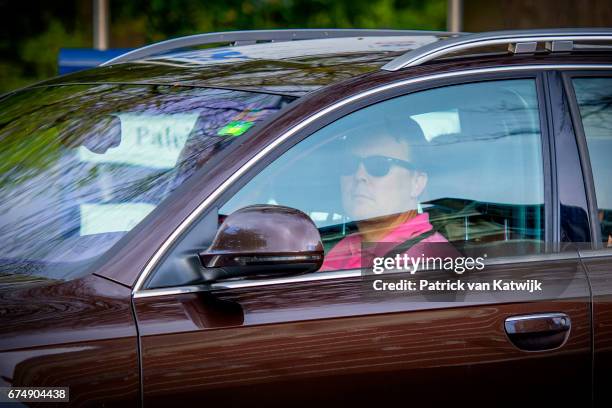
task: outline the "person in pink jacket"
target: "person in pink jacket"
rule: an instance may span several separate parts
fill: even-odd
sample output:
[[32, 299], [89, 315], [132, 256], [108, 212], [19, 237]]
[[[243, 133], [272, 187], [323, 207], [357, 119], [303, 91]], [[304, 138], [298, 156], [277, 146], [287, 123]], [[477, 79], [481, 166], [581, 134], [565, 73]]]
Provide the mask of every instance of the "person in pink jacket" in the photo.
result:
[[[342, 202], [346, 215], [356, 222], [358, 232], [347, 236], [340, 241], [326, 254], [321, 271], [361, 268], [362, 257], [362, 242], [375, 243], [388, 243], [381, 246], [385, 252], [401, 245], [404, 250], [400, 253], [410, 256], [438, 256], [439, 248], [445, 248], [442, 252], [457, 254], [449, 243], [445, 246], [427, 245], [427, 243], [448, 243], [445, 237], [433, 229], [427, 213], [418, 213], [417, 209], [419, 196], [423, 193], [428, 181], [427, 173], [422, 169], [423, 152], [428, 143], [419, 125], [411, 119], [389, 121], [360, 127], [358, 134], [347, 134], [344, 138], [346, 142], [345, 156], [342, 160], [340, 182]], [[386, 253], [375, 253], [377, 257]], [[409, 248], [404, 248], [408, 244]]]

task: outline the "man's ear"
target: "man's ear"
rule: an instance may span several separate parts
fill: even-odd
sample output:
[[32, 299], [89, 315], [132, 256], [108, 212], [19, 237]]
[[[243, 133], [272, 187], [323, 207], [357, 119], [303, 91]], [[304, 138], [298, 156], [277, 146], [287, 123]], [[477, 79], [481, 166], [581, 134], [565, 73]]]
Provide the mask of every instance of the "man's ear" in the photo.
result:
[[412, 179], [411, 197], [415, 199], [422, 193], [426, 186], [428, 181], [428, 177], [426, 173], [416, 171]]

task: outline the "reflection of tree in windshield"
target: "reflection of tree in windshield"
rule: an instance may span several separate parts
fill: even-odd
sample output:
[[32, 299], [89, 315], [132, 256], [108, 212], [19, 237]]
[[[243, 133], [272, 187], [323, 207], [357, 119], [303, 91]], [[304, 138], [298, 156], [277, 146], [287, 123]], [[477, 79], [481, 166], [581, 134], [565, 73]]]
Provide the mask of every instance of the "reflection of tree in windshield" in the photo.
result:
[[99, 84], [87, 86], [77, 85], [35, 88], [9, 96], [0, 102], [0, 139], [3, 145], [0, 155], [0, 194], [6, 198], [0, 205], [0, 262], [5, 272], [45, 274], [48, 265], [68, 262], [88, 264], [91, 259], [102, 253], [147, 215], [173, 190], [216, 154], [249, 131], [252, 125], [246, 126], [241, 134], [222, 135], [218, 132], [237, 118], [246, 123], [256, 123], [293, 99], [284, 96], [219, 89], [198, 89], [161, 86]]

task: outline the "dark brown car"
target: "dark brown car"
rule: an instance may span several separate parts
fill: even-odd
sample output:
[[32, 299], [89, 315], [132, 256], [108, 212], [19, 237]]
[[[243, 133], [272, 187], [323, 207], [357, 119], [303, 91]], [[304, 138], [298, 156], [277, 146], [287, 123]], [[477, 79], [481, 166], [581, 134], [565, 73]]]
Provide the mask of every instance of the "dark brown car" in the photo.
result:
[[[262, 31], [199, 35], [162, 43], [131, 52], [98, 68], [57, 78], [4, 96], [0, 100], [0, 382], [2, 401], [36, 405], [26, 394], [14, 393], [24, 387], [68, 387], [70, 406], [167, 406], [172, 404], [209, 406], [446, 405], [531, 405], [557, 402], [611, 406], [607, 385], [612, 376], [612, 255], [612, 29], [561, 29], [454, 35], [436, 32], [333, 30]], [[187, 50], [183, 48], [218, 42], [235, 43], [232, 47]], [[391, 262], [404, 259], [423, 262], [410, 268]]]

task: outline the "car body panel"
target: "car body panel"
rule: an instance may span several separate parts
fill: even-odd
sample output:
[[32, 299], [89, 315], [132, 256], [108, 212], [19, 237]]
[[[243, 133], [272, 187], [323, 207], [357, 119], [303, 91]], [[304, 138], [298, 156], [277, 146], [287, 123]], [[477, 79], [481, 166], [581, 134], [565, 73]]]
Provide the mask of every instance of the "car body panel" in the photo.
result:
[[64, 282], [56, 282], [3, 285], [0, 295], [0, 325], [2, 333], [0, 337], [0, 385], [7, 386], [70, 387], [71, 404], [75, 406], [90, 404], [114, 403], [135, 406], [140, 400], [137, 332], [131, 308], [130, 289], [95, 275]]
[[[229, 398], [235, 405], [244, 402], [241, 398], [264, 398], [267, 405], [297, 404], [305, 406], [325, 401], [395, 403], [403, 401], [403, 388], [412, 384], [411, 401], [425, 402], [455, 400], [492, 404], [499, 398], [499, 381], [519, 392], [504, 396], [506, 402], [520, 402], [527, 394], [531, 401], [583, 401], [591, 396], [591, 333], [590, 288], [582, 265], [576, 253], [556, 259], [553, 253], [548, 261], [531, 260], [520, 266], [502, 264], [488, 271], [496, 277], [538, 277], [554, 288], [547, 296], [527, 295], [523, 298], [503, 299], [494, 293], [485, 294], [474, 303], [418, 303], [406, 298], [407, 294], [374, 296], [360, 280], [326, 281], [234, 289], [223, 291], [145, 296], [134, 299], [142, 337], [144, 401], [148, 406], [205, 395], [214, 402]], [[512, 345], [503, 330], [503, 320], [510, 316], [557, 311], [568, 314], [573, 322], [569, 340], [560, 349], [539, 353], [524, 352]], [[544, 390], [560, 386], [573, 388], [572, 394], [551, 395]], [[443, 384], [446, 392], [432, 397], [430, 386], [434, 380]], [[479, 384], [483, 391], [470, 394], [460, 393], [472, 384]], [[308, 334], [314, 332], [325, 338], [322, 344], [311, 342]], [[464, 80], [483, 80], [475, 75]], [[313, 392], [304, 392], [303, 383], [307, 386]], [[180, 395], [174, 392], [180, 382]], [[180, 351], [175, 351], [175, 344], [181, 344]], [[419, 344], [419, 335], [427, 340]], [[275, 390], [280, 382], [282, 390]]]
[[582, 251], [583, 260], [593, 291], [592, 306], [593, 328], [594, 390], [594, 395], [597, 406], [608, 406], [612, 400], [612, 396], [608, 388], [609, 381], [612, 376], [610, 371], [612, 366], [612, 268], [610, 264], [612, 257], [609, 250], [603, 251]]
[[[427, 76], [429, 74], [462, 71], [479, 68], [496, 67], [500, 66], [500, 58], [493, 58], [481, 63], [463, 61], [447, 63], [441, 66], [433, 64], [395, 72], [379, 71], [326, 87], [302, 97], [285, 108], [272, 118], [254, 129], [250, 137], [226, 155], [204, 167], [185, 184], [175, 191], [171, 197], [150, 215], [150, 223], [140, 224], [123, 238], [108, 255], [106, 263], [98, 268], [96, 273], [126, 285], [133, 286], [146, 263], [171, 234], [173, 230], [225, 181], [250, 159], [281, 135], [294, 127], [304, 120], [338, 101], [359, 94], [388, 83]], [[579, 64], [612, 63], [611, 58], [576, 59], [520, 57], [505, 65], [512, 68], [515, 60], [517, 68], [526, 65], [566, 65], [572, 63]], [[297, 143], [297, 139], [293, 138], [292, 144]]]
[[[571, 79], [575, 77], [608, 77], [612, 76], [612, 69], [605, 72], [587, 71], [569, 72], [563, 73], [563, 84], [570, 110], [566, 114], [571, 116], [579, 154], [574, 154], [574, 160], [579, 161], [583, 178], [576, 181], [585, 191], [588, 205], [583, 211], [588, 212], [591, 229], [591, 237], [592, 245], [585, 245], [580, 251], [580, 255], [588, 276], [592, 290], [593, 360], [593, 391], [595, 406], [610, 406], [612, 402], [612, 394], [608, 389], [609, 382], [612, 377], [610, 367], [612, 367], [612, 279], [612, 251], [602, 241], [595, 189], [594, 175], [590, 160], [588, 148], [581, 116]], [[573, 221], [568, 218], [567, 223]], [[567, 183], [567, 178], [562, 182]]]
[[[143, 398], [146, 406], [177, 403], [177, 395], [210, 404], [265, 403], [269, 405], [311, 405], [315, 403], [398, 403], [468, 400], [490, 404], [521, 400], [534, 395], [544, 401], [590, 400], [593, 368], [598, 382], [604, 380], [610, 358], [608, 268], [602, 259], [584, 261], [574, 254], [492, 268], [502, 276], [539, 276], [553, 283], [553, 292], [539, 298], [500, 299], [495, 293], [484, 293], [482, 298], [454, 302], [417, 302], [402, 295], [373, 296], [360, 278], [193, 293], [133, 298], [133, 289], [143, 270], [181, 223], [242, 166], [286, 132], [335, 103], [388, 84], [433, 75], [472, 71], [474, 79], [479, 70], [494, 68], [541, 71], [569, 65], [612, 64], [610, 56], [492, 56], [442, 61], [393, 72], [377, 71], [394, 53], [366, 53], [306, 60], [278, 61], [261, 60], [206, 67], [145, 61], [95, 69], [46, 81], [37, 87], [77, 83], [139, 83], [243, 89], [303, 96], [256, 129], [240, 144], [206, 166], [113, 247], [88, 276], [64, 282], [49, 282], [7, 287], [0, 292], [0, 386], [71, 386], [72, 405], [113, 403], [134, 406]], [[521, 351], [511, 344], [504, 331], [503, 319], [516, 315], [563, 312], [571, 318], [572, 328], [567, 342], [559, 349], [536, 353]], [[318, 121], [275, 149], [261, 164], [269, 162], [320, 125]], [[423, 82], [421, 86], [439, 86], [445, 82]], [[373, 101], [366, 98], [356, 105], [364, 106]], [[591, 311], [591, 286], [596, 300]], [[590, 283], [582, 264], [589, 268]], [[326, 119], [346, 113], [340, 110]], [[593, 365], [593, 340], [596, 359]]]
[[[427, 299], [405, 293], [373, 292], [369, 282], [360, 278], [215, 291], [211, 293], [197, 293], [137, 298], [135, 302], [142, 339], [144, 401], [146, 406], [162, 406], [168, 403], [202, 398], [208, 402], [241, 405], [251, 401], [273, 406], [308, 406], [314, 403], [383, 403], [460, 401], [492, 404], [498, 401], [499, 385], [521, 391], [503, 396], [506, 402], [519, 402], [528, 394], [533, 402], [590, 398], [591, 360], [589, 290], [585, 275], [577, 256], [570, 259], [493, 267], [487, 272], [501, 279], [520, 276], [541, 279], [550, 285], [553, 296], [528, 294], [509, 300], [491, 291], [471, 300]], [[572, 329], [567, 342], [560, 349], [544, 352], [526, 352], [518, 349], [507, 339], [503, 324], [505, 317], [561, 310], [572, 318]], [[549, 387], [573, 388], [573, 397], [564, 393], [553, 395], [540, 391]], [[445, 392], [434, 393], [431, 384], [438, 384]]]

